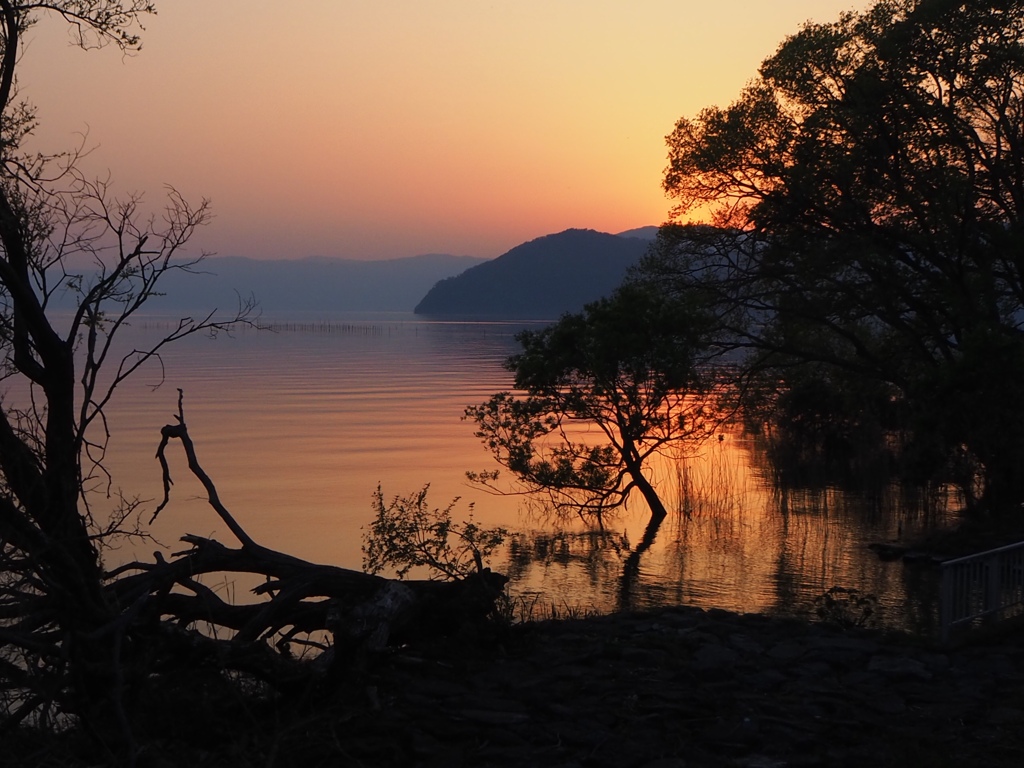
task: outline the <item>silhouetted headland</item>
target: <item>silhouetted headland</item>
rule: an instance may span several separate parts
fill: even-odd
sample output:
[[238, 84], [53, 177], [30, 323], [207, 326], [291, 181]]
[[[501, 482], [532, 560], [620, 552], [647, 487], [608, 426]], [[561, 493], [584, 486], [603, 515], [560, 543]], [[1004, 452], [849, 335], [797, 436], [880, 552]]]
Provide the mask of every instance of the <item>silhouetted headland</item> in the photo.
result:
[[511, 319], [555, 320], [564, 313], [578, 311], [586, 304], [609, 294], [621, 283], [628, 269], [636, 263], [649, 247], [647, 228], [616, 235], [581, 229], [572, 229], [538, 238], [518, 246], [495, 259], [475, 266], [458, 275], [439, 281], [415, 307], [415, 313], [425, 315], [454, 315], [485, 318], [496, 317]]

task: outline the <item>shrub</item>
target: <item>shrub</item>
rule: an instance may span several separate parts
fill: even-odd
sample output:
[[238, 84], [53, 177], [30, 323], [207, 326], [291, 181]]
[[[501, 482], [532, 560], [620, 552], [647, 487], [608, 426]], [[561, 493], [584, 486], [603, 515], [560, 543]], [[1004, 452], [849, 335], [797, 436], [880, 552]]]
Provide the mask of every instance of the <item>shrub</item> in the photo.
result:
[[401, 580], [413, 567], [424, 566], [431, 572], [431, 577], [453, 580], [461, 579], [484, 570], [487, 559], [504, 541], [508, 531], [502, 527], [483, 528], [474, 521], [472, 503], [465, 523], [453, 522], [452, 515], [458, 496], [445, 508], [430, 508], [427, 502], [428, 484], [418, 492], [406, 497], [396, 496], [387, 505], [379, 485], [372, 498], [376, 516], [363, 537], [363, 567], [367, 572], [375, 574], [392, 567]]

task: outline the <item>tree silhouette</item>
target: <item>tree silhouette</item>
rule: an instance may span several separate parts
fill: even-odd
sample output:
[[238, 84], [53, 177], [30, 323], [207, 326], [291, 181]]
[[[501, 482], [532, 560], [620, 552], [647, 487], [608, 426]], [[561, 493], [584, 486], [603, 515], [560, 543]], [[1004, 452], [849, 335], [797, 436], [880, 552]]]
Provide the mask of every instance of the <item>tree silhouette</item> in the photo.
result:
[[[524, 331], [517, 337], [524, 350], [506, 361], [520, 393], [502, 392], [465, 412], [477, 424], [477, 434], [500, 465], [509, 470], [524, 491], [545, 493], [557, 510], [569, 510], [599, 521], [605, 512], [623, 506], [634, 491], [640, 492], [654, 519], [662, 519], [668, 513], [645, 469], [650, 457], [707, 437], [717, 423], [715, 376], [707, 361], [713, 356], [704, 336], [707, 321], [700, 311], [681, 303], [664, 301], [654, 293], [630, 285], [539, 331]], [[470, 479], [496, 489], [499, 475], [493, 472], [470, 473]]]
[[987, 507], [1008, 509], [1024, 498], [1024, 409], [1013, 393], [1024, 372], [1022, 255], [1024, 251], [1024, 106], [1024, 2], [961, 3], [944, 0], [882, 0], [861, 13], [845, 13], [834, 23], [805, 25], [762, 64], [759, 75], [729, 108], [708, 107], [693, 119], [682, 118], [670, 135], [665, 188], [677, 201], [676, 218], [704, 215], [714, 224], [719, 242], [709, 248], [707, 234], [692, 228], [669, 227], [644, 271], [658, 285], [715, 297], [728, 342], [752, 351], [751, 364], [774, 369], [785, 385], [791, 371], [808, 364], [840, 369], [881, 385], [874, 390], [897, 406], [904, 429], [920, 449], [938, 453], [945, 463], [968, 463], [966, 488], [980, 487]]
[[[136, 50], [140, 19], [154, 7], [138, 0], [68, 0], [46, 3], [0, 0], [0, 372], [5, 390], [0, 401], [0, 737], [18, 727], [78, 729], [91, 737], [97, 762], [134, 765], [140, 753], [140, 737], [153, 734], [175, 702], [181, 675], [200, 675], [222, 687], [229, 677], [285, 690], [307, 690], [312, 679], [343, 672], [364, 646], [385, 643], [394, 626], [414, 626], [423, 602], [454, 620], [486, 611], [506, 580], [487, 571], [449, 584], [394, 582], [370, 574], [313, 564], [260, 546], [229, 511], [201, 465], [187, 428], [181, 391], [174, 422], [163, 427], [157, 455], [163, 468], [165, 496], [153, 515], [167, 508], [171, 486], [168, 446], [180, 442], [190, 469], [207, 490], [210, 506], [239, 542], [236, 549], [200, 536], [184, 535], [185, 551], [104, 571], [102, 546], [113, 537], [142, 533], [140, 501], [117, 493], [103, 464], [108, 435], [105, 414], [119, 386], [166, 345], [191, 334], [254, 322], [249, 301], [226, 316], [183, 317], [154, 345], [118, 355], [115, 340], [172, 271], [191, 270], [203, 257], [183, 253], [195, 232], [209, 217], [209, 203], [190, 204], [172, 189], [160, 213], [146, 215], [141, 197], [115, 198], [106, 182], [88, 179], [76, 166], [76, 152], [47, 157], [23, 149], [35, 125], [33, 108], [18, 95], [16, 73], [24, 31], [51, 16], [69, 24], [78, 45]], [[226, 580], [254, 573], [263, 579], [247, 603], [229, 604], [201, 580], [211, 572]], [[189, 711], [211, 712], [220, 702], [196, 701], [194, 691], [185, 691]], [[122, 502], [109, 519], [98, 513], [108, 491]], [[307, 663], [292, 648], [322, 650], [318, 665]], [[152, 709], [154, 701], [167, 701], [164, 711]]]

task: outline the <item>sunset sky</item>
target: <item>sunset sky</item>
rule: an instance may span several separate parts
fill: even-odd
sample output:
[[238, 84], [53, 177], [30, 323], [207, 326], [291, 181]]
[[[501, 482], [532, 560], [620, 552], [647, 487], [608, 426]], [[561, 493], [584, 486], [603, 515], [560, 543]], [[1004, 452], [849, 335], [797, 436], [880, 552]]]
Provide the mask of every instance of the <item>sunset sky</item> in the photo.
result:
[[198, 235], [197, 245], [220, 254], [282, 259], [315, 255], [375, 259], [439, 252], [493, 257], [526, 240], [575, 226], [613, 232], [663, 222], [670, 205], [659, 186], [666, 159], [664, 138], [678, 118], [733, 99], [767, 56], [805, 20], [827, 21], [870, 4], [864, 0], [505, 0], [295, 0], [286, 4], [245, 0], [162, 0], [158, 15], [147, 20], [142, 53], [126, 59], [113, 49], [86, 53], [68, 46], [67, 30], [54, 18], [34, 27], [19, 71], [22, 92], [38, 106], [38, 148], [65, 150], [87, 132], [88, 166], [95, 173], [110, 171], [118, 191], [144, 191], [150, 203], [159, 204], [164, 184], [172, 184], [191, 199], [212, 198], [216, 219]]

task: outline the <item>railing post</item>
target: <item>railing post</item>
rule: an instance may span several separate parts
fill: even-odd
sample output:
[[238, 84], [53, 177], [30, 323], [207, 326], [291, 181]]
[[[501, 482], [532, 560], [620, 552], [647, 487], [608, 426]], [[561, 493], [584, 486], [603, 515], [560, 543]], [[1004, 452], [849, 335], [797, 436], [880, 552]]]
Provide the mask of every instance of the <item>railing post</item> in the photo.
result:
[[944, 646], [948, 644], [953, 616], [953, 583], [955, 568], [944, 563], [941, 567], [940, 602], [940, 620], [941, 642]]
[[1024, 606], [1024, 541], [1014, 544], [943, 562], [941, 569], [940, 600], [939, 612], [941, 641], [948, 644], [954, 625], [996, 622], [1007, 616], [1009, 609]]
[[998, 615], [1001, 611], [1001, 597], [1000, 558], [997, 554], [987, 558], [985, 562], [986, 572], [985, 593], [986, 607], [986, 622], [998, 621]]

